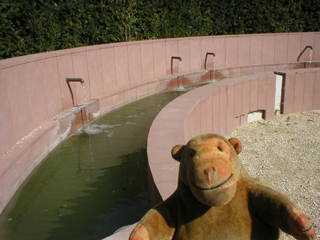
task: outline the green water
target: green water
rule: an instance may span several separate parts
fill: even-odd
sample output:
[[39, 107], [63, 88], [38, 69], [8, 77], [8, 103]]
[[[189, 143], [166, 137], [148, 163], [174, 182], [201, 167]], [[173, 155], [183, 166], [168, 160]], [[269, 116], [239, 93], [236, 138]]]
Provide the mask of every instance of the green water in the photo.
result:
[[55, 150], [51, 153], [27, 182], [15, 199], [1, 216], [0, 229], [0, 240], [38, 240], [47, 239], [58, 240], [101, 239], [113, 234], [116, 230], [123, 226], [134, 223], [140, 219], [143, 214], [151, 208], [151, 204], [148, 191], [146, 141], [149, 129], [157, 113], [168, 103], [184, 92], [172, 91], [146, 98], [127, 105], [108, 114], [83, 129], [65, 141]]

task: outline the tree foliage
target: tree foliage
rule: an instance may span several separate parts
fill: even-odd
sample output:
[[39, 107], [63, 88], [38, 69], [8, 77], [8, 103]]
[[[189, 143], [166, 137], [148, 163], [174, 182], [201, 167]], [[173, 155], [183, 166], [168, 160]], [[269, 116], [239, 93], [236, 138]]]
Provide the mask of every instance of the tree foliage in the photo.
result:
[[268, 1], [262, 0], [168, 0], [14, 0], [1, 0], [0, 5], [0, 59], [41, 52], [90, 45], [115, 42], [178, 37], [230, 34], [313, 31], [319, 31], [320, 7], [320, 0], [272, 0]]

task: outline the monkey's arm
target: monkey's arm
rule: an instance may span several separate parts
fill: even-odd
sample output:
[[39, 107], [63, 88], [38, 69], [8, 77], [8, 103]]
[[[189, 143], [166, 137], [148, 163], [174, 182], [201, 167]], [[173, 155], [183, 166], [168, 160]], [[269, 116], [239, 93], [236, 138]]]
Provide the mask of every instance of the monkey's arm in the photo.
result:
[[315, 230], [312, 224], [306, 215], [286, 196], [279, 191], [263, 182], [252, 185], [251, 190], [251, 199], [255, 210], [262, 219], [269, 224], [279, 227], [283, 231], [291, 235], [299, 240], [308, 240], [315, 239], [316, 235]]
[[175, 202], [172, 197], [148, 211], [142, 219], [138, 223], [135, 228], [130, 235], [129, 240], [168, 240], [173, 238], [175, 230], [175, 216], [174, 212], [175, 206], [174, 207]]

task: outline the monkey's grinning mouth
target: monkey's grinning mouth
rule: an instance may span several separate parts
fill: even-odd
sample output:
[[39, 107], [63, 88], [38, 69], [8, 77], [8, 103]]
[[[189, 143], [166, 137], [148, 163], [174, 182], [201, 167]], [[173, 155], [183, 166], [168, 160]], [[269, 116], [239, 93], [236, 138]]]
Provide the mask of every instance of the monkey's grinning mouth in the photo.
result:
[[192, 184], [194, 187], [200, 190], [213, 190], [218, 188], [227, 183], [233, 176], [233, 174], [231, 174], [225, 181], [221, 183], [216, 186], [215, 186], [208, 188], [203, 188], [198, 186], [193, 183]]

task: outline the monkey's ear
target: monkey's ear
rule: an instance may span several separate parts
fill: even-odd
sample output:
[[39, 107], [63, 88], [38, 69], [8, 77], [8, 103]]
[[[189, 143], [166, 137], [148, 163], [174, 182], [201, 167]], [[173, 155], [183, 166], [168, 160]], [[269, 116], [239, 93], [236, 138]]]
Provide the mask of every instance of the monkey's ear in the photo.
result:
[[230, 139], [229, 140], [230, 144], [233, 146], [237, 154], [238, 154], [240, 153], [242, 149], [242, 145], [240, 141], [236, 138], [232, 138]]
[[173, 147], [171, 153], [172, 157], [176, 160], [180, 162], [183, 150], [185, 146], [183, 145], [177, 145]]

